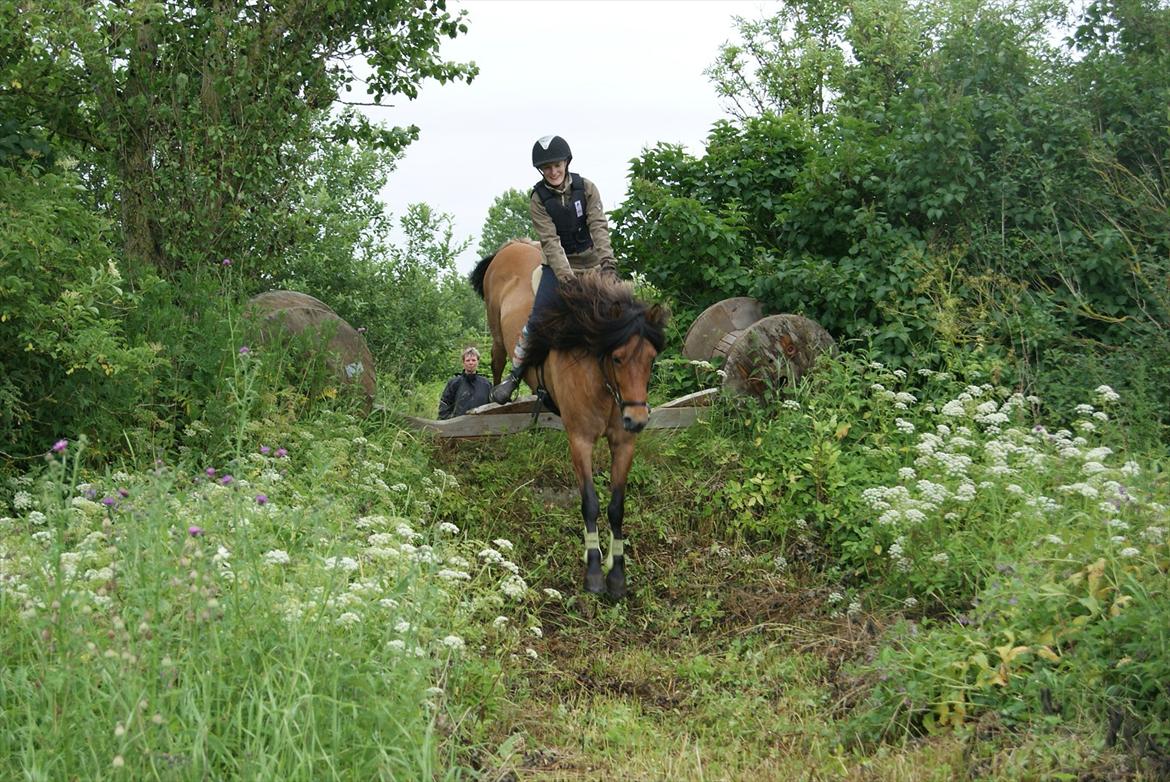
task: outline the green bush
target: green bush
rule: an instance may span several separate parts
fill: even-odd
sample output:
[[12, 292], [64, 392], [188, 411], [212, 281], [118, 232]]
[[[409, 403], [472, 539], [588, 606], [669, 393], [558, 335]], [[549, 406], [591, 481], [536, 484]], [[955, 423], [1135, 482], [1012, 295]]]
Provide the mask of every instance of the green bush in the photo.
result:
[[36, 173], [26, 170], [0, 167], [0, 332], [0, 437], [10, 458], [45, 452], [57, 438], [85, 433], [106, 453], [119, 447], [125, 429], [141, 421], [140, 404], [151, 392], [159, 365], [156, 347], [147, 344], [126, 322], [126, 313], [139, 305], [140, 295], [124, 284], [118, 260], [110, 245], [110, 227], [81, 203], [78, 178], [69, 172]]

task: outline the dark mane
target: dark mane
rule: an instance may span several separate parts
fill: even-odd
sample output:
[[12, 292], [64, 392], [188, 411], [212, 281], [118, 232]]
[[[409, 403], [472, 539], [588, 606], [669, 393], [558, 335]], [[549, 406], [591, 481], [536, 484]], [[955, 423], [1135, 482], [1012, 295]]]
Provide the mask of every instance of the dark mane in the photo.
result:
[[529, 338], [528, 363], [535, 365], [543, 363], [550, 350], [583, 351], [597, 358], [606, 355], [636, 335], [644, 336], [660, 353], [664, 346], [667, 311], [662, 305], [649, 305], [634, 298], [632, 285], [609, 276], [595, 273], [587, 273], [559, 286], [560, 300], [545, 310]]

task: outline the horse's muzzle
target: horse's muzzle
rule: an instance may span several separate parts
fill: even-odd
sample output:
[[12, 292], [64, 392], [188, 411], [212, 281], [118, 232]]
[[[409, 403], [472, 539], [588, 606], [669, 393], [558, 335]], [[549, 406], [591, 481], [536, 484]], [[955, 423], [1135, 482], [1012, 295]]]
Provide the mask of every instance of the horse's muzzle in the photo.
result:
[[635, 434], [641, 432], [647, 425], [650, 413], [650, 408], [648, 404], [644, 402], [623, 402], [621, 406], [623, 427], [627, 431]]

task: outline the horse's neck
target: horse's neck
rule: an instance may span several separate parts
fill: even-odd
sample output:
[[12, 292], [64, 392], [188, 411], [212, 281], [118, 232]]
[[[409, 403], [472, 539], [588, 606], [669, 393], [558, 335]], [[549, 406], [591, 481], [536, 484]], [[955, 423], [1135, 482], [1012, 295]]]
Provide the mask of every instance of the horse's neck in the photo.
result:
[[591, 406], [601, 404], [602, 400], [608, 397], [600, 364], [596, 358], [585, 354], [551, 351], [543, 366], [543, 385], [562, 409], [571, 400]]

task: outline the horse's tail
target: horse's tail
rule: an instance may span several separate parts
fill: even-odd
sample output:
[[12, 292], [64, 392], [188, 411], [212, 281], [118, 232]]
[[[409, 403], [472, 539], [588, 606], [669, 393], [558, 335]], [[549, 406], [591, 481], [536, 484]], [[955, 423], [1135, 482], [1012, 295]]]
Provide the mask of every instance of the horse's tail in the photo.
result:
[[495, 256], [495, 252], [493, 254], [482, 259], [469, 275], [469, 282], [481, 298], [484, 298], [484, 277], [488, 268]]

